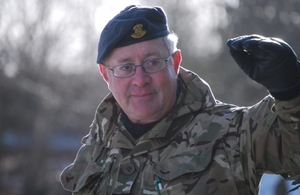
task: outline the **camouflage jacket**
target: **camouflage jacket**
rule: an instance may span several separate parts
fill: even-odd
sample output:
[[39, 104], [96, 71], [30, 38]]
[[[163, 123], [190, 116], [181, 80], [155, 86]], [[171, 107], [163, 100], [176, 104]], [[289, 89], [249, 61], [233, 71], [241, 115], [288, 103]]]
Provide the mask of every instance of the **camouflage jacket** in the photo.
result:
[[164, 118], [149, 131], [137, 140], [132, 137], [121, 123], [120, 116], [121, 110], [111, 93], [102, 101], [97, 110], [89, 134], [82, 139], [83, 144], [78, 153], [74, 162], [61, 173], [61, 182], [64, 188], [70, 191], [75, 195], [125, 194], [136, 195], [144, 194], [179, 195], [219, 195], [223, 194], [238, 195], [248, 195], [257, 194], [259, 182], [263, 173], [270, 173], [279, 174], [286, 178], [295, 179], [300, 179], [300, 145], [299, 141], [300, 127], [300, 96], [288, 101], [278, 101], [269, 96], [265, 97], [262, 101], [251, 107], [239, 107], [220, 102], [215, 99], [208, 85], [193, 72], [181, 68], [179, 76], [181, 91], [176, 104], [169, 114]]

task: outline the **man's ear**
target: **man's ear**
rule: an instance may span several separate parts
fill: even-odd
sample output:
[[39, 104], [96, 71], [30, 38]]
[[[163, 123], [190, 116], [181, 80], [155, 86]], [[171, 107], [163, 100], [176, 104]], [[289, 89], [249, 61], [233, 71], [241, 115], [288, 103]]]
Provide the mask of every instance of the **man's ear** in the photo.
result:
[[108, 78], [107, 67], [103, 64], [98, 64], [99, 68], [99, 71], [105, 81], [108, 83]]
[[180, 67], [182, 59], [181, 50], [178, 49], [177, 51], [173, 53], [173, 57], [174, 63], [173, 62], [174, 69], [177, 75], [178, 74], [179, 74]]

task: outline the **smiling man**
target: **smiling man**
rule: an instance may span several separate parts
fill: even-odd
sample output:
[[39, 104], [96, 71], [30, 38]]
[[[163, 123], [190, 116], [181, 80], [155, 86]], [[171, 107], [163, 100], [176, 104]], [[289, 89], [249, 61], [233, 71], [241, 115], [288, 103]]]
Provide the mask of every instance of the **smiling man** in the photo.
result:
[[157, 38], [149, 41], [144, 41], [140, 43], [114, 49], [106, 59], [105, 63], [100, 64], [100, 71], [114, 97], [122, 109], [133, 123], [144, 124], [157, 121], [164, 117], [171, 109], [174, 105], [176, 100], [177, 82], [177, 76], [181, 59], [181, 54], [179, 50], [174, 51], [169, 50], [163, 38]]
[[266, 87], [270, 94], [254, 106], [243, 107], [222, 103], [215, 99], [208, 84], [193, 72], [181, 67], [182, 58], [181, 52], [177, 47], [178, 37], [169, 30], [166, 15], [161, 7], [146, 7], [133, 5], [127, 7], [112, 19], [103, 30], [100, 37], [97, 62], [102, 76], [110, 92], [98, 107], [88, 135], [83, 138], [83, 144], [78, 153], [74, 162], [61, 173], [61, 182], [64, 188], [76, 195], [124, 194], [131, 195], [143, 194], [206, 195], [220, 195], [257, 194], [260, 179], [263, 173], [279, 174], [288, 179], [300, 179], [300, 67], [296, 55], [291, 47], [280, 39], [263, 37], [259, 35], [247, 35], [228, 40], [227, 44], [234, 59], [244, 72], [251, 78]]

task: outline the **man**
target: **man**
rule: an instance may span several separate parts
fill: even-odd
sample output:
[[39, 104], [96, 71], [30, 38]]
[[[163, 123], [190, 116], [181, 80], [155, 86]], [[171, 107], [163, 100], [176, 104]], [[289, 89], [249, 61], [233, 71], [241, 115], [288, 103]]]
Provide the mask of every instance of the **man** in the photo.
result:
[[106, 26], [100, 36], [97, 61], [100, 71], [111, 93], [102, 101], [97, 110], [89, 134], [83, 138], [82, 145], [73, 164], [69, 165], [61, 174], [61, 181], [64, 188], [76, 195], [125, 194], [173, 194], [204, 195], [209, 194], [220, 195], [257, 194], [259, 182], [262, 174], [267, 172], [281, 175], [285, 178], [300, 179], [300, 67], [296, 55], [290, 46], [282, 40], [255, 35], [237, 37], [228, 41], [231, 54], [238, 64], [249, 77], [266, 87], [271, 94], [252, 107], [239, 107], [222, 103], [215, 99], [207, 83], [192, 72], [181, 67], [181, 53], [177, 46], [177, 38], [169, 29], [164, 11], [159, 7], [129, 6], [112, 19]]

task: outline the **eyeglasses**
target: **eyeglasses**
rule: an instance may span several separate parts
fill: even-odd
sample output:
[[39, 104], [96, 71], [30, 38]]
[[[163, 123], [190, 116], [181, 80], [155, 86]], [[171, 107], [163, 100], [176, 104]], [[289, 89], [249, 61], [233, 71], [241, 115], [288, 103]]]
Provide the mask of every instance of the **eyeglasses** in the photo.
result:
[[130, 63], [121, 65], [117, 65], [112, 68], [107, 67], [112, 71], [114, 76], [118, 78], [124, 78], [129, 77], [134, 75], [138, 66], [141, 66], [144, 72], [145, 71], [147, 73], [154, 73], [158, 72], [162, 70], [166, 67], [167, 64], [166, 63], [170, 58], [173, 55], [171, 55], [166, 59], [160, 58], [148, 59], [143, 62], [143, 63], [139, 65], [135, 65]]

